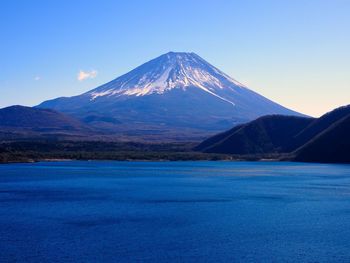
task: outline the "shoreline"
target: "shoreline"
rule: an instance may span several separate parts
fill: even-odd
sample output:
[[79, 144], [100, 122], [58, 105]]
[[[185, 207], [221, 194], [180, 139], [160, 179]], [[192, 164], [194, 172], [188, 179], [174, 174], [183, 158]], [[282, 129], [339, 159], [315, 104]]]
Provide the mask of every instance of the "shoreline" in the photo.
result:
[[45, 158], [43, 159], [18, 160], [5, 161], [7, 162], [0, 161], [0, 165], [13, 164], [26, 164], [44, 162], [73, 162], [77, 161], [86, 162], [98, 161], [105, 162], [143, 162], [205, 162], [203, 161], [212, 162], [284, 162], [292, 160], [269, 159], [262, 159], [252, 160], [248, 158], [247, 159], [241, 158], [233, 159], [129, 159], [131, 158], [125, 159], [86, 159], [52, 158]]

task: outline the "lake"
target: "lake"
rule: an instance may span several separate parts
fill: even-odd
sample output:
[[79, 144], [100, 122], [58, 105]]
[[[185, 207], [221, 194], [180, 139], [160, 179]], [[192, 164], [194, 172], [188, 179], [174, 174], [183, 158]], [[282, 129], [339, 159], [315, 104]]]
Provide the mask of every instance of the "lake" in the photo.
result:
[[46, 162], [31, 164], [12, 164], [0, 166], [0, 262], [350, 262], [350, 165], [336, 165], [277, 162], [96, 162], [72, 162]]

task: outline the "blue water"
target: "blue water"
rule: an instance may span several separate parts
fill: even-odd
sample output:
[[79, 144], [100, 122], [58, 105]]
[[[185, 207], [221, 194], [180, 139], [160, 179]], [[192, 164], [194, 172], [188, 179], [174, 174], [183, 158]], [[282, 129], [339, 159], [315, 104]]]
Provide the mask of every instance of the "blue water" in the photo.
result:
[[350, 262], [350, 166], [290, 163], [206, 162], [59, 162], [51, 163], [0, 165], [0, 262]]

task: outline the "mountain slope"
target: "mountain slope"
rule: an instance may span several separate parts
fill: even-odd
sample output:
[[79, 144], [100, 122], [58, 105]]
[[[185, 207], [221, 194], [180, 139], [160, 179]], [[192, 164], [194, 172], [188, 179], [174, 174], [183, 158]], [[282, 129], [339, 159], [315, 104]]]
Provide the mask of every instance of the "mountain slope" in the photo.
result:
[[232, 127], [232, 125], [245, 122], [267, 114], [301, 115], [269, 100], [254, 92], [216, 68], [194, 53], [181, 53], [169, 52], [144, 64], [129, 72], [97, 88], [75, 97], [59, 98], [41, 103], [38, 107], [43, 108], [50, 108], [74, 115], [83, 120], [96, 118], [90, 116], [100, 116], [99, 126], [102, 126], [103, 119], [112, 119], [114, 122], [108, 124], [108, 129], [112, 129], [116, 132], [130, 133], [157, 132], [162, 134], [172, 131], [180, 131], [197, 132], [202, 135], [215, 132]]
[[295, 161], [312, 162], [342, 163], [350, 163], [350, 113], [347, 116], [339, 120], [330, 126], [296, 151]]
[[212, 153], [243, 154], [281, 153], [290, 151], [293, 147], [291, 138], [302, 130], [314, 120], [309, 118], [290, 116], [273, 115], [259, 118], [256, 120], [243, 125], [240, 125], [226, 132], [219, 134], [208, 139], [201, 143], [196, 149], [197, 150]]
[[86, 133], [90, 129], [78, 120], [70, 116], [48, 109], [42, 109], [20, 106], [12, 106], [0, 109], [0, 132], [10, 134], [37, 134], [35, 135], [46, 133], [71, 133], [69, 134]]

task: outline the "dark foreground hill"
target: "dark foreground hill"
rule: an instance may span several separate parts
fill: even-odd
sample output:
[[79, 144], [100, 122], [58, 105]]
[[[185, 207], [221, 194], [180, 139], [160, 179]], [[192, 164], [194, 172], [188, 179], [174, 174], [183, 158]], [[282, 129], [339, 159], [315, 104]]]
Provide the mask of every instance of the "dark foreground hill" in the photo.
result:
[[300, 147], [309, 141], [313, 138], [327, 129], [334, 124], [350, 114], [350, 105], [342, 107], [341, 107], [334, 110], [325, 114], [319, 118], [316, 119], [312, 122], [303, 130], [293, 138], [294, 142], [296, 148]]
[[314, 162], [342, 163], [350, 163], [350, 114], [332, 125], [296, 151], [295, 161]]
[[350, 162], [350, 106], [345, 106], [332, 111], [317, 119], [287, 116], [266, 116], [246, 124], [237, 126], [230, 130], [207, 139], [194, 149], [209, 153], [234, 154], [245, 155], [281, 153], [289, 154], [289, 158], [299, 161], [328, 162]]
[[240, 125], [228, 131], [212, 137], [201, 143], [196, 149], [201, 151], [213, 153], [242, 154], [253, 154], [270, 153], [287, 152], [294, 148], [294, 142], [289, 138], [292, 138], [310, 124], [314, 120], [311, 118], [297, 117], [289, 116], [274, 115], [263, 117], [243, 125]]

